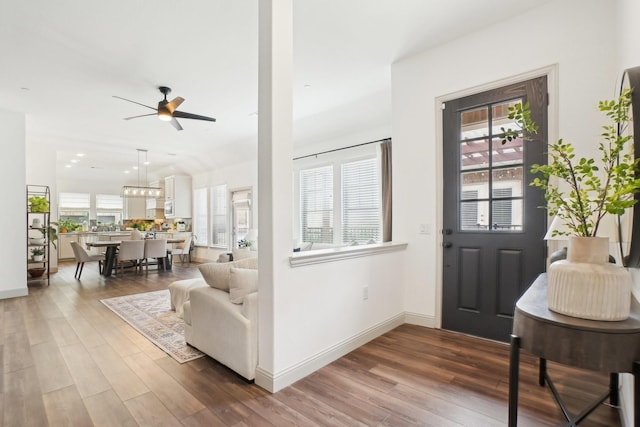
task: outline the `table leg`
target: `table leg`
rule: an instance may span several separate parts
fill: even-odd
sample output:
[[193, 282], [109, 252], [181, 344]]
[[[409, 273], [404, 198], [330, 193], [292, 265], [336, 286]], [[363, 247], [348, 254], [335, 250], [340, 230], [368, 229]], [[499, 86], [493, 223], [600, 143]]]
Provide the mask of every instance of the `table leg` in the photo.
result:
[[111, 275], [114, 264], [116, 257], [116, 252], [117, 248], [114, 246], [107, 246], [105, 254], [105, 264], [103, 268], [103, 275], [107, 277]]
[[633, 363], [634, 387], [634, 427], [640, 427], [640, 362], [637, 361]]
[[508, 421], [508, 427], [517, 427], [518, 388], [519, 384], [519, 361], [520, 337], [512, 334], [510, 338], [510, 350], [509, 373], [509, 398]]
[[619, 405], [619, 377], [617, 373], [611, 373], [610, 375], [609, 398], [609, 402], [611, 406], [618, 407]]
[[547, 370], [546, 363], [546, 359], [540, 357], [539, 362], [539, 385], [544, 387], [545, 383], [545, 379]]

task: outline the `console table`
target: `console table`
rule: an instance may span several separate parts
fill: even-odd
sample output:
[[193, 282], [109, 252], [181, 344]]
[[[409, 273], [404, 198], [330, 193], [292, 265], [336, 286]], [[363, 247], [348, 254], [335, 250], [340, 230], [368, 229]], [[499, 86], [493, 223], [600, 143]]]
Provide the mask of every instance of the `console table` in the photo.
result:
[[[539, 375], [539, 385], [544, 386], [547, 382], [570, 427], [574, 426], [587, 416], [600, 404], [609, 398], [612, 405], [618, 406], [618, 373], [634, 373], [634, 426], [640, 427], [640, 304], [632, 297], [631, 315], [627, 320], [614, 322], [586, 320], [563, 315], [549, 310], [547, 303], [547, 275], [542, 273], [516, 303], [513, 330], [510, 343], [509, 402], [509, 426], [515, 427], [517, 423], [519, 368], [519, 350], [523, 349], [540, 358]], [[546, 360], [585, 369], [610, 373], [610, 384], [609, 391], [578, 415], [572, 416], [568, 411], [547, 373]]]

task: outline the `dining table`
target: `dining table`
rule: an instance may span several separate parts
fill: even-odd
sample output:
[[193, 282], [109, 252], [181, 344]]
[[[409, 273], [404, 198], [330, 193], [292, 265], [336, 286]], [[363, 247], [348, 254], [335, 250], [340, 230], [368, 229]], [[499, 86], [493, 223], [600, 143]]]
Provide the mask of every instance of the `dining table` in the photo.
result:
[[[114, 240], [112, 241], [101, 241], [87, 242], [86, 246], [90, 248], [105, 248], [105, 259], [102, 271], [103, 276], [107, 277], [111, 276], [117, 257], [117, 251], [122, 241]], [[158, 260], [158, 269], [171, 270], [171, 259], [167, 256]], [[182, 243], [186, 240], [182, 238], [166, 238], [167, 244], [177, 244]]]

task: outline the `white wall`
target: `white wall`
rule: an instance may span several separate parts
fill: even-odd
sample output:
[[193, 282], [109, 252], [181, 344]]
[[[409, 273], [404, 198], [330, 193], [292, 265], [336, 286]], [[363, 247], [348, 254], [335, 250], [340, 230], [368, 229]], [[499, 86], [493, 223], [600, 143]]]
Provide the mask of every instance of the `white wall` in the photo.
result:
[[26, 172], [25, 115], [0, 109], [0, 139], [6, 161], [0, 169], [0, 182], [3, 182], [3, 207], [0, 211], [0, 223], [5, 225], [3, 233], [7, 242], [12, 242], [6, 246], [12, 250], [5, 250], [0, 258], [0, 269], [4, 277], [0, 282], [0, 299], [28, 295], [27, 280], [27, 257], [26, 234], [27, 227], [26, 212], [27, 207], [26, 194]]
[[[564, 138], [573, 142], [580, 153], [593, 153], [602, 121], [597, 109], [597, 100], [614, 96], [616, 76], [614, 14], [610, 13], [611, 3], [605, 0], [567, 0], [549, 3], [524, 15], [399, 62], [392, 66], [394, 154], [394, 238], [410, 243], [402, 268], [407, 279], [404, 306], [407, 311], [425, 320], [439, 322], [439, 294], [441, 286], [441, 195], [442, 191], [441, 140], [436, 136], [442, 113], [436, 109], [436, 98], [497, 81], [554, 64], [558, 65], [559, 89], [557, 94], [550, 87], [550, 95], [558, 104], [558, 132]], [[431, 235], [418, 235], [419, 224], [429, 224]]]

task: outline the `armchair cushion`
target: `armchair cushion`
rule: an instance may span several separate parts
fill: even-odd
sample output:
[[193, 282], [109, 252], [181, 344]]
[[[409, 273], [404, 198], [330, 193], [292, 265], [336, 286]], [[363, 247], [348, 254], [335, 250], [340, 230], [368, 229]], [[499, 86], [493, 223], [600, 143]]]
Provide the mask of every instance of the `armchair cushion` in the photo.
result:
[[211, 287], [214, 288], [229, 292], [229, 283], [231, 263], [205, 263], [198, 266], [199, 270], [207, 284]]
[[230, 272], [231, 268], [256, 269], [258, 268], [258, 258], [253, 257], [225, 263], [212, 262], [198, 265], [198, 268], [204, 279], [210, 287], [229, 292]]
[[230, 268], [230, 279], [229, 283], [230, 293], [230, 299], [233, 304], [242, 304], [245, 296], [258, 290], [258, 270], [253, 269], [235, 268]]

